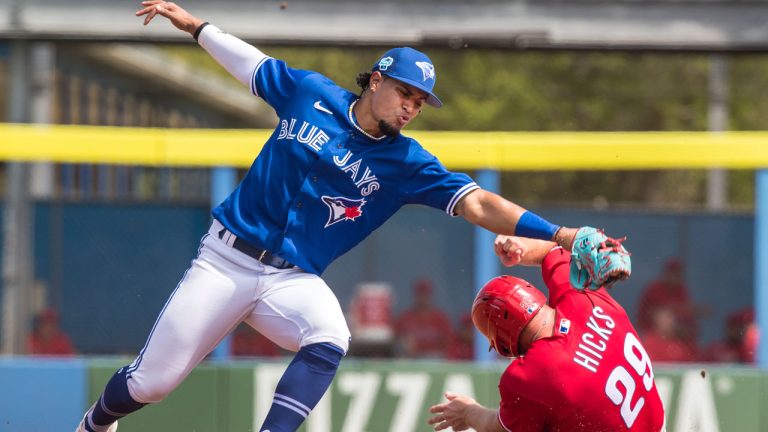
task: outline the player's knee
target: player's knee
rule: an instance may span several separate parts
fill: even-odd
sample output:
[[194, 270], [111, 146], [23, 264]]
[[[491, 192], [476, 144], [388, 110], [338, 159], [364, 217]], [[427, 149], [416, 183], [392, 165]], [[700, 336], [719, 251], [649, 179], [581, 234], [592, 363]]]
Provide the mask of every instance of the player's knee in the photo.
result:
[[122, 367], [110, 379], [105, 387], [103, 404], [104, 408], [116, 412], [125, 413], [129, 413], [139, 409], [145, 404], [136, 400], [129, 388], [126, 367]]
[[340, 362], [346, 351], [332, 343], [328, 343], [323, 342], [308, 345], [301, 348], [297, 354], [297, 358], [302, 360], [315, 371], [326, 374], [335, 374]]
[[131, 393], [135, 399], [143, 403], [158, 403], [165, 399], [182, 381], [184, 377], [177, 377], [173, 374], [163, 373], [150, 378], [148, 377], [133, 375], [128, 382], [128, 386]]
[[342, 320], [335, 323], [329, 320], [318, 327], [310, 334], [307, 334], [302, 341], [301, 346], [309, 346], [310, 344], [325, 343], [329, 343], [342, 350], [342, 354], [346, 354], [349, 348], [351, 334], [346, 322]]

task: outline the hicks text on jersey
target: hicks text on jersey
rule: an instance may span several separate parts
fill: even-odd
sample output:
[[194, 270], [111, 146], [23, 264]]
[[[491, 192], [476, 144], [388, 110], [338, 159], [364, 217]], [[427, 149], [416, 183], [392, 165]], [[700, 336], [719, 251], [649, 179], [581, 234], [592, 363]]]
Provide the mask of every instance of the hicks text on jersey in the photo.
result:
[[592, 310], [592, 314], [585, 325], [592, 331], [585, 331], [582, 338], [572, 360], [595, 374], [612, 335], [612, 330], [615, 326], [614, 320], [608, 315], [604, 311], [601, 307], [595, 306]]

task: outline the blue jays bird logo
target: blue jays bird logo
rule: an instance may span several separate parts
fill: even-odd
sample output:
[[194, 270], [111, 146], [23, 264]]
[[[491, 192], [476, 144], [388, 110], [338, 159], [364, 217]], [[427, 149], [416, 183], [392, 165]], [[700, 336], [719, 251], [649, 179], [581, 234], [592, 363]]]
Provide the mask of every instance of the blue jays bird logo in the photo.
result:
[[416, 62], [415, 64], [420, 68], [423, 74], [423, 81], [426, 81], [428, 79], [434, 79], [435, 77], [435, 72], [434, 67], [431, 63], [425, 62]]
[[326, 228], [338, 222], [345, 220], [349, 220], [353, 221], [358, 217], [362, 215], [362, 206], [367, 202], [363, 199], [354, 200], [342, 197], [336, 197], [322, 196], [321, 199], [329, 207], [329, 218], [325, 226]]

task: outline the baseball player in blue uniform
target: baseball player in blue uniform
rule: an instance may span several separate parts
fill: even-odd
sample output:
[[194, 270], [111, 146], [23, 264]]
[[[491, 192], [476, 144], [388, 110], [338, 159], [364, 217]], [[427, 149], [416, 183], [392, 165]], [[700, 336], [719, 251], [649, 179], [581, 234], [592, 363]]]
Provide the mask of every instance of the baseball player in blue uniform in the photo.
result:
[[131, 364], [118, 370], [107, 384], [103, 394], [86, 413], [77, 431], [116, 431], [118, 419], [151, 403], [160, 402], [243, 320], [283, 348], [297, 353], [277, 385], [270, 410], [259, 432], [295, 432], [327, 390], [350, 343], [350, 333], [337, 298], [320, 276], [330, 263], [363, 240], [405, 204], [422, 204], [439, 209], [451, 216], [461, 216], [496, 233], [554, 240], [568, 249], [577, 229], [558, 227], [495, 194], [482, 190], [465, 174], [451, 172], [415, 141], [399, 132], [420, 113], [423, 105], [442, 106], [432, 90], [437, 76], [428, 56], [411, 48], [395, 48], [383, 54], [370, 71], [357, 77], [363, 89], [360, 95], [349, 92], [319, 73], [293, 68], [186, 12], [174, 3], [150, 0], [137, 13], [147, 25], [157, 14], [167, 18], [176, 27], [193, 35], [200, 45], [229, 72], [274, 108], [280, 118], [278, 125], [240, 184], [225, 201], [213, 210], [213, 223], [201, 241], [198, 253], [160, 313], [143, 349]]

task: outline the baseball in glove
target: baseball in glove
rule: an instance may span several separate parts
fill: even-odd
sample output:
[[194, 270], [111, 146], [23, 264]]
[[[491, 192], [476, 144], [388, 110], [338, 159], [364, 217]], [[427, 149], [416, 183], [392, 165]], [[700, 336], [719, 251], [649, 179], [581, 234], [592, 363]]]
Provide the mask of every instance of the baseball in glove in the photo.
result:
[[606, 236], [603, 231], [590, 227], [583, 227], [578, 230], [572, 245], [570, 276], [571, 285], [580, 290], [588, 289], [596, 290], [603, 286], [610, 288], [615, 282], [627, 279], [631, 273], [631, 261], [629, 252], [620, 244], [627, 238], [616, 239]]

